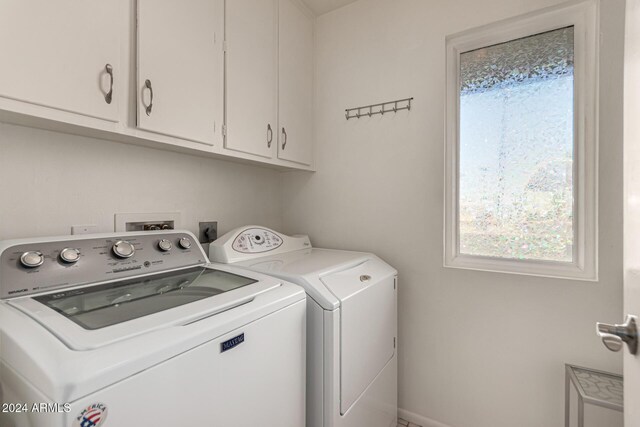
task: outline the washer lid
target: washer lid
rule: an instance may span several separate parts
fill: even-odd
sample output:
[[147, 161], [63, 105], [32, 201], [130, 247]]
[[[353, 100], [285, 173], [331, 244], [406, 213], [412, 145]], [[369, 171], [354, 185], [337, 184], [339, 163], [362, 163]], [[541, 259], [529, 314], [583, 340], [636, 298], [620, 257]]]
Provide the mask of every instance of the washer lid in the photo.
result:
[[248, 303], [257, 295], [279, 286], [280, 282], [273, 280], [262, 280], [207, 266], [200, 266], [98, 284], [32, 297], [25, 297], [9, 300], [9, 304], [24, 312], [51, 332], [70, 348], [76, 350], [86, 350], [100, 347], [170, 325], [187, 324]]

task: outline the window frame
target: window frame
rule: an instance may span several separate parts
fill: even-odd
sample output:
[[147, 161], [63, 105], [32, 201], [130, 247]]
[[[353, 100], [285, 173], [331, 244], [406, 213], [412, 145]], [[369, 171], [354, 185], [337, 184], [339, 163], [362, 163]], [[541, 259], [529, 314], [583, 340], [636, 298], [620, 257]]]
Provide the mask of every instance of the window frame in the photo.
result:
[[[598, 200], [598, 94], [599, 0], [588, 0], [565, 4], [454, 34], [446, 38], [446, 61], [445, 164], [444, 267], [591, 281], [598, 281], [597, 251], [598, 247], [597, 204]], [[574, 154], [573, 158], [574, 234], [573, 262], [526, 260], [461, 254], [459, 242], [459, 171], [460, 55], [466, 52], [562, 28], [574, 26]]]

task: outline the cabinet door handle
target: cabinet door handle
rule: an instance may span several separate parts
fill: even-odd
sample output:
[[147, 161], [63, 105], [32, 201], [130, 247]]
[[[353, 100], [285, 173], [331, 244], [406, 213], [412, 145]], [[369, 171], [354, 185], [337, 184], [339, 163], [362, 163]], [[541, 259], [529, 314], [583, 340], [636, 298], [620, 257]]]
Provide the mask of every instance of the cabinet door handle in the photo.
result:
[[111, 104], [112, 100], [113, 92], [114, 80], [113, 69], [112, 65], [107, 63], [105, 66], [105, 70], [106, 72], [110, 77], [110, 86], [109, 90], [105, 95], [105, 101], [107, 104]]
[[270, 124], [268, 124], [267, 129], [267, 145], [269, 149], [271, 146], [272, 141], [273, 137], [273, 132]]
[[284, 150], [286, 148], [287, 140], [287, 135], [286, 131], [284, 127], [282, 127], [282, 132], [283, 138], [282, 149]]
[[148, 106], [146, 106], [146, 113], [149, 117], [150, 116], [152, 111], [153, 105], [153, 90], [151, 82], [148, 78], [145, 82], [145, 86], [148, 90], [149, 88], [150, 96], [150, 101]]

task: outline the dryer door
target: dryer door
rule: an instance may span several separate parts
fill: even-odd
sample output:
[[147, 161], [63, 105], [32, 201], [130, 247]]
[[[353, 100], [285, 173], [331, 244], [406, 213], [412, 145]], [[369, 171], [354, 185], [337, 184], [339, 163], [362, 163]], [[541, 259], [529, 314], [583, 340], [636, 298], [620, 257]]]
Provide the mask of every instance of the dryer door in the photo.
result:
[[395, 271], [378, 259], [371, 259], [352, 268], [328, 275], [320, 278], [341, 301], [341, 315], [340, 336], [341, 414], [345, 414], [394, 355], [397, 324], [395, 281]]

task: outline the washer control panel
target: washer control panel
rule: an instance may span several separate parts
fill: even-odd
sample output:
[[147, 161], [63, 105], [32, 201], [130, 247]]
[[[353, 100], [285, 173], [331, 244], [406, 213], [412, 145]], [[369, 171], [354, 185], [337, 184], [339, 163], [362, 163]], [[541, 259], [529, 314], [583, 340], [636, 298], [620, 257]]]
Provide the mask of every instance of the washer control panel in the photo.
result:
[[263, 256], [289, 252], [302, 249], [308, 249], [312, 247], [308, 236], [288, 236], [267, 228], [258, 226], [246, 226], [234, 230], [224, 235], [210, 244], [209, 249], [210, 260], [225, 263], [232, 263], [257, 258]]
[[0, 298], [5, 299], [83, 284], [92, 283], [178, 268], [206, 264], [208, 260], [202, 248], [195, 237], [191, 233], [184, 231], [164, 231], [153, 232], [70, 236], [52, 238], [16, 240], [0, 242]]

